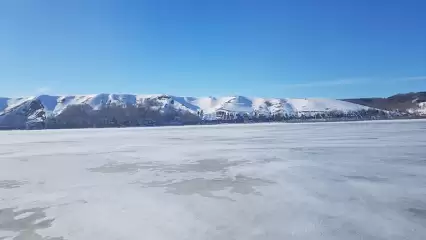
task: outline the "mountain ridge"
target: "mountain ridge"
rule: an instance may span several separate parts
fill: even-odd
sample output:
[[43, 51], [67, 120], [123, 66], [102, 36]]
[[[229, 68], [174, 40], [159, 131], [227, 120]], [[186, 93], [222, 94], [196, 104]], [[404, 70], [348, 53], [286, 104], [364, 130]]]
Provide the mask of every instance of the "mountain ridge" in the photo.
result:
[[[72, 123], [77, 126], [82, 125], [86, 127], [111, 124], [113, 122], [118, 125], [123, 124], [139, 125], [147, 119], [166, 124], [182, 120], [186, 123], [196, 123], [200, 121], [233, 121], [244, 116], [248, 119], [276, 120], [283, 119], [339, 118], [343, 119], [350, 118], [361, 119], [368, 115], [371, 119], [374, 116], [383, 117], [393, 111], [388, 109], [382, 110], [373, 104], [366, 104], [370, 101], [359, 99], [351, 99], [341, 100], [322, 98], [271, 98], [249, 97], [239, 95], [223, 97], [200, 97], [178, 96], [163, 94], [121, 94], [102, 93], [98, 94], [78, 95], [42, 95], [34, 97], [18, 98], [0, 98], [0, 128], [31, 128], [35, 125], [44, 129], [45, 123], [61, 126]], [[416, 113], [417, 109], [412, 108], [411, 113]], [[421, 104], [424, 99], [420, 99]], [[423, 105], [419, 105], [420, 110]]]
[[400, 93], [384, 98], [374, 98], [376, 97], [368, 98], [363, 98], [343, 99], [341, 100], [370, 107], [391, 111], [407, 112], [408, 113], [424, 115], [426, 114], [426, 92], [422, 91], [420, 92]]
[[47, 111], [57, 112], [65, 108], [70, 105], [83, 104], [89, 104], [96, 110], [103, 105], [114, 104], [137, 104], [139, 101], [147, 99], [156, 99], [163, 102], [167, 99], [172, 100], [186, 110], [193, 111], [202, 110], [206, 112], [211, 112], [221, 108], [229, 111], [242, 112], [248, 112], [260, 107], [265, 104], [272, 105], [280, 103], [288, 103], [294, 112], [303, 111], [325, 111], [329, 109], [345, 111], [356, 110], [364, 108], [357, 104], [347, 103], [336, 99], [318, 98], [271, 98], [249, 97], [238, 95], [234, 96], [216, 97], [198, 97], [178, 96], [163, 94], [119, 94], [101, 93], [99, 94], [77, 95], [42, 95], [33, 97], [21, 98], [1, 98], [4, 100], [0, 104], [0, 111], [4, 111], [17, 105], [24, 101], [29, 101], [37, 99], [41, 101]]

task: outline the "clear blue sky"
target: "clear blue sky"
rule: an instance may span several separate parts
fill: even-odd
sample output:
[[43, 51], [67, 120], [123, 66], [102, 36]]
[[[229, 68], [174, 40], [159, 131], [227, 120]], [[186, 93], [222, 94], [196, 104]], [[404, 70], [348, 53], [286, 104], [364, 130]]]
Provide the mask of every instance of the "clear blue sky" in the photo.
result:
[[384, 96], [400, 92], [426, 91], [426, 0], [259, 0], [255, 1], [247, 0], [98, 0], [1, 0], [0, 7], [0, 96], [36, 95], [41, 93], [58, 94], [119, 93], [163, 93], [194, 96], [221, 95], [242, 95], [268, 97], [351, 97]]

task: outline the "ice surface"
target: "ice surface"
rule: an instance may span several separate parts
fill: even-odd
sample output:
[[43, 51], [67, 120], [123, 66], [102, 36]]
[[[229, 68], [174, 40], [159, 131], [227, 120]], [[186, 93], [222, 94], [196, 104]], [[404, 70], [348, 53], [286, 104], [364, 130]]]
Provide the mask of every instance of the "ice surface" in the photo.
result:
[[323, 239], [426, 239], [426, 120], [343, 123], [265, 124], [149, 128], [25, 131], [0, 131], [0, 239], [82, 239], [153, 239], [157, 240], [204, 239]]

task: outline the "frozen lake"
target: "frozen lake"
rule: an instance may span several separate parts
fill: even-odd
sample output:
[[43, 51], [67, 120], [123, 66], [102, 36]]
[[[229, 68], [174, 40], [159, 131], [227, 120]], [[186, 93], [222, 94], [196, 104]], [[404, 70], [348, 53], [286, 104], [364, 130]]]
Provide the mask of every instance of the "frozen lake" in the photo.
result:
[[158, 128], [21, 131], [0, 132], [0, 239], [63, 240], [111, 239], [188, 240], [311, 239], [315, 240], [348, 239], [426, 239], [426, 121], [408, 121], [295, 124], [261, 124]]

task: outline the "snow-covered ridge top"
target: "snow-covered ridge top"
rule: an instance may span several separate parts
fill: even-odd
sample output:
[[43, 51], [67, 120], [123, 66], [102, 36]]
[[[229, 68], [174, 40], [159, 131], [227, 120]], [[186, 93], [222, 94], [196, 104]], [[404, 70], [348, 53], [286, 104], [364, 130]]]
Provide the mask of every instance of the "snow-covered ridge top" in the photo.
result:
[[40, 100], [46, 111], [54, 114], [59, 114], [69, 106], [73, 105], [88, 104], [95, 110], [100, 108], [109, 104], [114, 104], [119, 106], [134, 105], [139, 103], [147, 99], [153, 99], [164, 106], [171, 105], [175, 108], [195, 113], [202, 110], [205, 113], [213, 113], [217, 111], [236, 112], [254, 112], [254, 111], [268, 115], [274, 113], [282, 113], [293, 114], [311, 112], [344, 111], [342, 112], [357, 111], [369, 108], [364, 106], [339, 100], [318, 98], [303, 98], [299, 99], [293, 98], [260, 98], [240, 96], [218, 97], [191, 97], [156, 94], [148, 95], [120, 94], [111, 94], [104, 93], [100, 94], [59, 96], [43, 95], [35, 97], [21, 98], [11, 99], [13, 98], [0, 98], [0, 112], [6, 111], [26, 101]]

